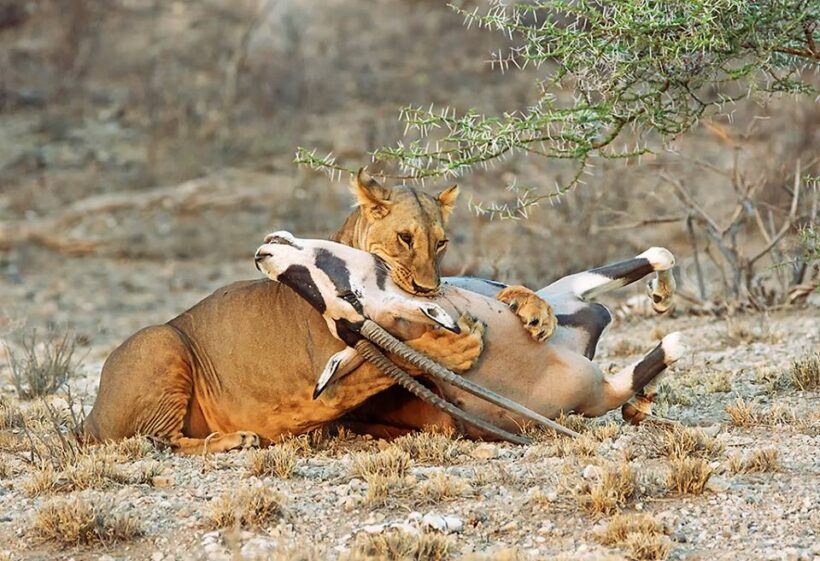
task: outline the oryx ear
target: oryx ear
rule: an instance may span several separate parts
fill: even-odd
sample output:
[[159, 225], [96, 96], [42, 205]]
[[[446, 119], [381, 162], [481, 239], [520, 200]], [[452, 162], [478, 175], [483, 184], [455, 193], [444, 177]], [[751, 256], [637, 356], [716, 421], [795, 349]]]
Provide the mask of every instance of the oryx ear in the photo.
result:
[[351, 192], [355, 195], [358, 205], [371, 220], [375, 220], [383, 218], [389, 213], [393, 203], [389, 200], [390, 192], [367, 173], [366, 168], [362, 167], [358, 171], [350, 186]]
[[446, 224], [454, 208], [460, 192], [459, 186], [454, 184], [438, 194], [436, 198], [441, 210], [443, 222]]
[[313, 399], [317, 399], [328, 386], [333, 382], [345, 376], [360, 366], [364, 360], [353, 348], [348, 347], [343, 350], [336, 353], [330, 357], [314, 388]]

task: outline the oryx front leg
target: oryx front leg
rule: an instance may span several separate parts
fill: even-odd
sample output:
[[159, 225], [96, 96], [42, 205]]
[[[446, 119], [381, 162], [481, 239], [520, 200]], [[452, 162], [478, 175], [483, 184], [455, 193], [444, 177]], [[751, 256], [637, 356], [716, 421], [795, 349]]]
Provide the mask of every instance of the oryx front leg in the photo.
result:
[[587, 403], [583, 408], [579, 408], [579, 412], [591, 416], [597, 416], [622, 405], [635, 396], [655, 392], [654, 387], [658, 378], [668, 366], [680, 359], [687, 351], [680, 332], [676, 332], [666, 336], [653, 350], [637, 362], [625, 368], [616, 374], [604, 377], [603, 382], [604, 386], [597, 402]]

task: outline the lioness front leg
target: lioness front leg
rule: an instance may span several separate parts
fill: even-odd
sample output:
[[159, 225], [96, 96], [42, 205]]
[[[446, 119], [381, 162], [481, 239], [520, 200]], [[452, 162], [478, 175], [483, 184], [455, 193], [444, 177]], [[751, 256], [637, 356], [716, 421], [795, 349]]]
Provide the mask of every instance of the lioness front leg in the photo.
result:
[[506, 304], [521, 320], [525, 328], [536, 341], [543, 342], [552, 335], [557, 325], [557, 320], [551, 306], [534, 292], [528, 288], [520, 285], [514, 285], [505, 288], [496, 295], [496, 299]]
[[447, 368], [458, 373], [463, 373], [470, 369], [482, 353], [484, 346], [484, 324], [466, 313], [458, 319], [459, 335], [444, 329], [430, 330], [420, 337], [405, 342], [416, 350], [420, 351]]
[[260, 437], [253, 432], [243, 431], [238, 431], [224, 434], [216, 432], [203, 439], [184, 437], [180, 437], [171, 441], [172, 449], [175, 453], [189, 455], [196, 455], [259, 447], [260, 443]]

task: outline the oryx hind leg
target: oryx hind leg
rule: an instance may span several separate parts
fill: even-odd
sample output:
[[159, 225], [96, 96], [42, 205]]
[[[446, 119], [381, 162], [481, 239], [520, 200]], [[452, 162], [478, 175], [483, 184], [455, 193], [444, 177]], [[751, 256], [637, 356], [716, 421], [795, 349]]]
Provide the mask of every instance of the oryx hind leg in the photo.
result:
[[686, 347], [682, 340], [682, 335], [679, 331], [665, 336], [654, 349], [640, 360], [625, 368], [613, 375], [607, 376], [603, 379], [604, 389], [598, 402], [588, 404], [578, 412], [595, 417], [623, 405], [625, 419], [631, 421], [625, 414], [627, 407], [650, 395], [654, 395], [658, 378], [668, 366], [680, 359], [686, 351]]
[[653, 273], [655, 277], [649, 282], [649, 292], [655, 312], [663, 313], [670, 307], [675, 288], [675, 282], [671, 271], [675, 264], [674, 256], [665, 248], [653, 247], [633, 258], [600, 267], [565, 277], [539, 291], [539, 295], [546, 298], [565, 296], [569, 294], [583, 301], [590, 301], [600, 295], [633, 283]]

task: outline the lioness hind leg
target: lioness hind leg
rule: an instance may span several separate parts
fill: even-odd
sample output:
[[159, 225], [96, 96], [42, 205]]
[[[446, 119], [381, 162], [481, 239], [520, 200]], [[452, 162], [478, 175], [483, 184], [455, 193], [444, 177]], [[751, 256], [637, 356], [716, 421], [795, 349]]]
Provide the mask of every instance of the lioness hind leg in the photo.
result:
[[552, 307], [529, 288], [519, 285], [514, 285], [505, 288], [496, 294], [496, 299], [506, 304], [521, 320], [525, 328], [535, 341], [542, 342], [549, 338], [555, 330], [557, 323]]
[[254, 448], [259, 447], [260, 443], [260, 437], [254, 433], [246, 431], [239, 431], [225, 434], [219, 433], [214, 433], [203, 439], [180, 436], [170, 442], [174, 452], [186, 455], [199, 455], [209, 453], [224, 452], [232, 450]]

